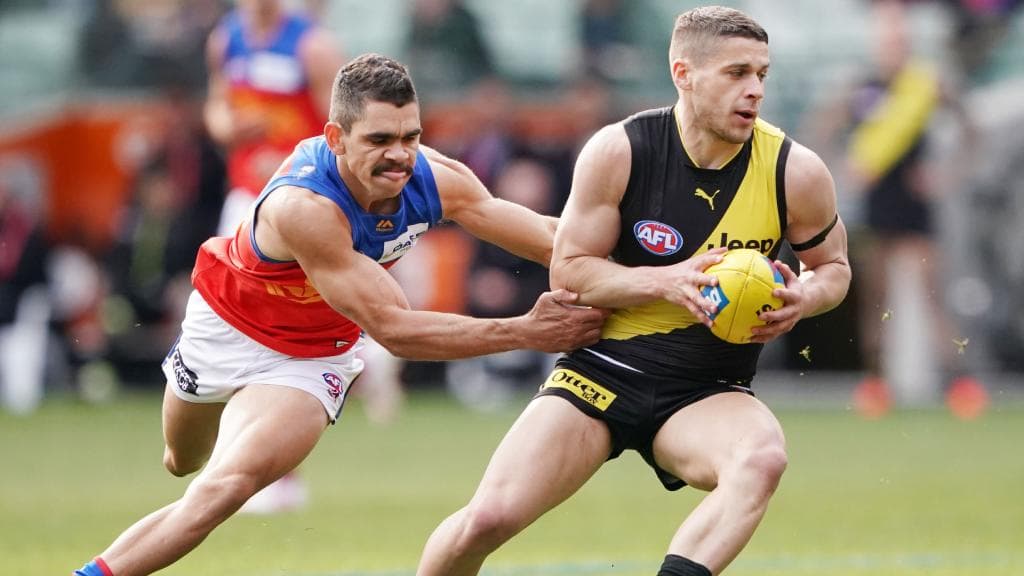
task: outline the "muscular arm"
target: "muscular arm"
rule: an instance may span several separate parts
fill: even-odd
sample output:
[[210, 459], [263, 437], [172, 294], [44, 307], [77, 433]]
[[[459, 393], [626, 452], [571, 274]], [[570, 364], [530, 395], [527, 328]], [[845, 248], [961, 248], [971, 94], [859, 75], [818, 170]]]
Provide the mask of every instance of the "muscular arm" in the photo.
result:
[[556, 235], [551, 270], [552, 286], [580, 293], [580, 304], [610, 308], [621, 308], [664, 299], [686, 307], [699, 318], [704, 318], [697, 308], [714, 309], [713, 304], [697, 293], [697, 285], [717, 283], [717, 279], [702, 272], [705, 268], [721, 259], [722, 250], [715, 250], [674, 265], [658, 267], [626, 267], [607, 260], [619, 237], [620, 223], [619, 204], [627, 186], [632, 156], [628, 139], [622, 124], [606, 126], [592, 137], [580, 153], [574, 172], [572, 189]]
[[[810, 150], [794, 142], [787, 164], [785, 180], [787, 193], [788, 221], [786, 237], [793, 245], [805, 242], [825, 230], [837, 215], [835, 187], [831, 174], [819, 157]], [[802, 284], [801, 316], [805, 317], [819, 314], [835, 308], [846, 295], [852, 277], [847, 254], [847, 232], [840, 218], [823, 241], [813, 248], [796, 252], [803, 269], [800, 279]]]
[[558, 222], [556, 218], [541, 215], [521, 205], [494, 197], [490, 193], [468, 167], [423, 145], [421, 149], [431, 163], [441, 199], [445, 217], [454, 221], [475, 237], [545, 266], [549, 266], [554, 235]]
[[[283, 187], [269, 196], [260, 209], [260, 222], [257, 228], [257, 241], [265, 253], [272, 258], [297, 261], [312, 284], [333, 309], [351, 319], [395, 355], [415, 359], [441, 360], [470, 357], [521, 348], [549, 351], [568, 350], [578, 345], [581, 332], [591, 333], [587, 340], [596, 340], [600, 314], [595, 311], [591, 317], [573, 310], [571, 318], [561, 311], [569, 309], [556, 304], [514, 318], [480, 319], [455, 314], [412, 310], [399, 285], [380, 265], [353, 249], [348, 220], [330, 200], [302, 188]], [[566, 338], [555, 334], [561, 322], [567, 322], [566, 331], [576, 333]], [[569, 297], [564, 294], [547, 295], [549, 300]]]

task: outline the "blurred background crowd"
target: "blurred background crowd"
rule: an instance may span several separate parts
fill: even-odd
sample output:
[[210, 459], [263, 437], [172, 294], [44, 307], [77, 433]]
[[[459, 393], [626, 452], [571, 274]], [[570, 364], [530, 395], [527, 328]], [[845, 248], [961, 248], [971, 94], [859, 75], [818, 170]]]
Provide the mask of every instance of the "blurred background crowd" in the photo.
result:
[[[747, 11], [768, 30], [773, 62], [762, 116], [823, 156], [837, 179], [840, 208], [848, 227], [855, 282], [845, 304], [827, 315], [805, 321], [783, 341], [768, 346], [760, 367], [767, 373], [832, 375], [851, 384], [886, 379], [904, 404], [933, 403], [956, 377], [974, 376], [994, 393], [1014, 388], [1024, 368], [1024, 136], [1024, 11], [1019, 0], [870, 1], [748, 0], [725, 3]], [[224, 147], [210, 136], [203, 113], [208, 91], [206, 39], [235, 2], [207, 0], [0, 0], [0, 401], [11, 410], [29, 412], [48, 394], [73, 394], [98, 402], [125, 387], [159, 389], [163, 384], [159, 363], [176, 336], [190, 284], [189, 275], [198, 245], [215, 232], [228, 186]], [[698, 3], [680, 0], [306, 0], [279, 0], [289, 10], [303, 11], [329, 33], [345, 58], [370, 51], [394, 56], [409, 66], [423, 103], [424, 142], [467, 163], [495, 194], [557, 216], [569, 190], [573, 161], [580, 146], [598, 127], [640, 110], [674, 103], [666, 53], [674, 16]], [[469, 238], [453, 227], [441, 227], [393, 270], [417, 307], [495, 317], [523, 313], [547, 286], [547, 270]], [[395, 411], [403, 388], [444, 387], [472, 406], [489, 407], [537, 384], [552, 359], [520, 352], [450, 364], [397, 362], [373, 347], [366, 388], [383, 390], [376, 408], [383, 419]], [[899, 189], [910, 205], [894, 204]]]

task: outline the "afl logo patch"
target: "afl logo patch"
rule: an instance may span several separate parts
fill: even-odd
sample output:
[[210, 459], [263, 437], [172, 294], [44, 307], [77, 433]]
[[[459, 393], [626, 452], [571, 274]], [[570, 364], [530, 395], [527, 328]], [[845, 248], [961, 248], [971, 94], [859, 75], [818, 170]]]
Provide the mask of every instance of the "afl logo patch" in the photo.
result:
[[682, 237], [677, 230], [667, 224], [650, 220], [638, 221], [634, 226], [634, 235], [642, 247], [649, 252], [661, 256], [666, 256], [676, 253], [683, 245]]

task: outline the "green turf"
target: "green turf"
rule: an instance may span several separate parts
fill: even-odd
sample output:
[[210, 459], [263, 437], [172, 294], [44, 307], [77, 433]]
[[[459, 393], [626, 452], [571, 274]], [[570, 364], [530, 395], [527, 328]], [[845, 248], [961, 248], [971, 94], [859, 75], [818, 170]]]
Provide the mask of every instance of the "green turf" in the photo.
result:
[[[878, 422], [866, 422], [845, 411], [778, 411], [789, 439], [790, 465], [761, 529], [726, 574], [851, 576], [872, 575], [987, 576], [1024, 574], [1024, 447], [1024, 406], [998, 404], [984, 419], [961, 423], [940, 410], [898, 413]], [[302, 469], [311, 486], [313, 506], [305, 512], [271, 517], [236, 517], [220, 528], [196, 551], [162, 574], [181, 575], [404, 576], [412, 573], [424, 541], [436, 523], [467, 500], [493, 448], [518, 411], [514, 408], [492, 415], [473, 414], [436, 395], [416, 395], [401, 420], [388, 428], [368, 424], [357, 403], [350, 406]], [[0, 413], [0, 575], [66, 574], [106, 546], [118, 532], [142, 515], [178, 497], [186, 483], [162, 470], [158, 396], [129, 397], [106, 407], [54, 401], [27, 419]], [[493, 556], [484, 573], [492, 575], [654, 575], [672, 531], [701, 496], [694, 490], [666, 493], [634, 453], [608, 464], [587, 487]]]

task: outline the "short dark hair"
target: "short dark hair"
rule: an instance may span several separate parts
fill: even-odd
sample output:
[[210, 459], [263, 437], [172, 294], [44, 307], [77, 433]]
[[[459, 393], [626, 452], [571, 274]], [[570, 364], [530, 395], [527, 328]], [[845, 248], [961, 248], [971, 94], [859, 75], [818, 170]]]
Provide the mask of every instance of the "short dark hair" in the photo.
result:
[[740, 37], [768, 43], [768, 33], [752, 18], [740, 10], [719, 6], [703, 6], [681, 13], [676, 19], [672, 35], [669, 53], [670, 62], [687, 55], [700, 63], [714, 46], [714, 41], [720, 38], [731, 37]]
[[387, 102], [400, 107], [417, 100], [416, 92], [407, 68], [396, 60], [377, 54], [369, 53], [358, 56], [341, 68], [336, 76], [333, 86], [329, 119], [338, 124], [347, 131], [351, 129], [352, 124], [362, 117], [367, 101]]

